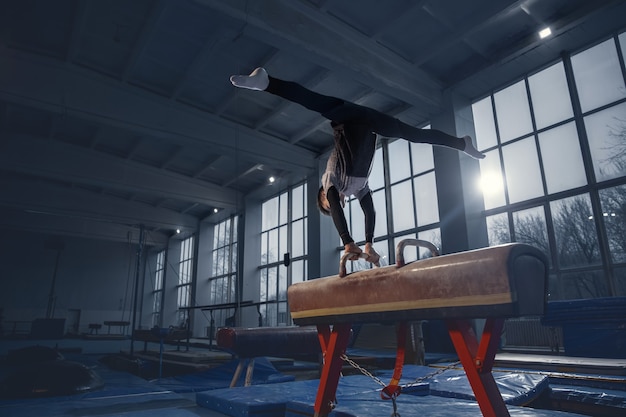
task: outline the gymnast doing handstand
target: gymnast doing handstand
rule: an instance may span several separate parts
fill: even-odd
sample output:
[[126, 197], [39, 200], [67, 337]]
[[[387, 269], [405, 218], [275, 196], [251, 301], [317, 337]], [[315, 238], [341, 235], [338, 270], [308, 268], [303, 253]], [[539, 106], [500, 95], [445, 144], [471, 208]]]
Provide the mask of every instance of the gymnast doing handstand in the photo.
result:
[[[344, 246], [345, 252], [355, 254], [349, 259], [357, 259], [364, 251], [367, 261], [379, 266], [379, 256], [373, 247], [375, 220], [375, 212], [368, 180], [376, 148], [377, 135], [400, 138], [416, 143], [423, 143], [447, 147], [459, 150], [478, 160], [486, 157], [473, 146], [471, 137], [466, 136], [459, 138], [435, 129], [420, 129], [373, 109], [355, 104], [335, 97], [323, 95], [312, 91], [295, 82], [283, 80], [270, 76], [264, 68], [259, 67], [249, 75], [234, 75], [230, 77], [231, 83], [237, 87], [268, 92], [317, 112], [330, 121], [334, 136], [334, 149], [329, 157], [318, 194], [317, 204], [319, 209], [323, 214], [331, 216]], [[350, 233], [343, 210], [346, 198], [352, 195], [357, 198], [364, 213], [365, 225], [365, 246], [363, 252], [355, 243]]]

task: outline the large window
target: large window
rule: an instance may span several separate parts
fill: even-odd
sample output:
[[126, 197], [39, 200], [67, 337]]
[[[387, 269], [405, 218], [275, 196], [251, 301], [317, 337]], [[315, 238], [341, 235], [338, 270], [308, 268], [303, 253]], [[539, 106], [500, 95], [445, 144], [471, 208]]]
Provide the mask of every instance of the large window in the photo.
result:
[[153, 303], [152, 314], [152, 326], [162, 327], [162, 322], [161, 317], [162, 311], [163, 292], [164, 281], [166, 252], [167, 251], [162, 250], [157, 253], [156, 260], [156, 265], [154, 277], [154, 282], [152, 294]]
[[[214, 233], [212, 257], [212, 273], [209, 282], [209, 304], [214, 305], [232, 303], [236, 302], [237, 266], [237, 249], [238, 217], [234, 216], [219, 223], [214, 226]], [[221, 309], [213, 312], [213, 318], [217, 326], [222, 326], [226, 324], [226, 319], [234, 314], [235, 309]]]
[[476, 102], [472, 105], [478, 146], [487, 156], [480, 164], [485, 209], [490, 245], [513, 241], [529, 243], [540, 248], [551, 258], [550, 300], [574, 299], [626, 295], [626, 95], [623, 54], [626, 37], [622, 34], [564, 59]]
[[294, 283], [306, 280], [307, 274], [307, 210], [306, 201], [307, 189], [306, 184], [301, 184], [263, 203], [262, 208], [261, 258], [260, 277], [260, 312], [263, 318], [263, 326], [291, 325], [291, 320], [288, 313], [287, 298], [287, 287]]
[[[432, 145], [410, 143], [405, 140], [383, 140], [376, 152], [369, 181], [376, 212], [376, 224], [374, 236], [374, 247], [381, 256], [381, 266], [395, 262], [395, 248], [400, 241], [407, 238], [416, 238], [429, 241], [441, 248], [441, 240], [439, 226], [439, 211], [437, 197]], [[344, 210], [353, 239], [362, 247], [365, 239], [364, 218], [359, 202], [356, 198], [352, 198]], [[405, 254], [406, 262], [431, 255], [426, 249], [407, 248]], [[348, 263], [347, 270], [351, 271], [370, 268], [371, 264], [361, 261]]]
[[189, 317], [189, 311], [186, 307], [190, 307], [191, 295], [192, 288], [193, 268], [194, 240], [193, 236], [181, 241], [181, 246], [179, 268], [179, 277], [177, 289], [178, 325], [181, 326], [187, 326], [187, 322]]

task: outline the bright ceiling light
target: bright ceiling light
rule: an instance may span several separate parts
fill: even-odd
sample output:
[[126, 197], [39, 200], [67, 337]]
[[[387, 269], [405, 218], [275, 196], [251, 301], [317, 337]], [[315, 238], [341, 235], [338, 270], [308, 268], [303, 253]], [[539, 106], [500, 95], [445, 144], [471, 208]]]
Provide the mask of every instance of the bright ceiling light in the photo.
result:
[[545, 28], [539, 31], [539, 35], [541, 39], [543, 39], [551, 35], [551, 29], [548, 27]]
[[272, 183], [276, 182], [275, 181], [275, 178], [272, 176], [269, 177], [269, 182]]

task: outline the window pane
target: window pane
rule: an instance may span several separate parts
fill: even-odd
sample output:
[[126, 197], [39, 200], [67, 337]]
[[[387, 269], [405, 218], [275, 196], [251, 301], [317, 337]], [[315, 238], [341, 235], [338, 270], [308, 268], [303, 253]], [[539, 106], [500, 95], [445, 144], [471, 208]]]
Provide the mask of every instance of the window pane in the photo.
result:
[[267, 304], [265, 307], [265, 317], [264, 326], [277, 326], [278, 322], [277, 321], [277, 305], [275, 304]]
[[232, 247], [231, 258], [231, 272], [236, 272], [237, 270], [237, 245], [235, 242]]
[[575, 124], [572, 122], [539, 134], [539, 140], [546, 179], [548, 193], [554, 193], [585, 185], [587, 183], [584, 168], [580, 146]]
[[618, 105], [586, 117], [584, 120], [594, 166], [594, 170], [597, 182], [626, 175], [626, 102]]
[[[441, 232], [439, 228], [435, 228], [437, 229], [432, 229], [424, 231], [418, 233], [418, 239], [424, 240], [430, 242], [440, 250], [442, 246], [441, 237]], [[432, 257], [432, 253], [428, 249], [424, 248], [419, 248], [420, 259], [428, 258]]]
[[277, 274], [278, 272], [276, 267], [268, 268], [268, 273], [267, 284], [268, 288], [267, 292], [268, 292], [267, 296], [268, 296], [267, 300], [276, 300], [278, 286], [277, 288], [277, 281], [278, 277]]
[[543, 207], [537, 207], [513, 213], [513, 218], [515, 241], [528, 244], [542, 250], [545, 254], [549, 254], [549, 249], [545, 216]]
[[280, 194], [279, 209], [280, 209], [279, 216], [279, 225], [282, 225], [287, 223], [288, 219], [287, 217], [288, 213], [288, 194], [287, 192]]
[[278, 300], [286, 300], [287, 298], [287, 269], [281, 264], [278, 268]]
[[410, 143], [411, 157], [412, 161], [413, 175], [417, 175], [422, 173], [426, 171], [434, 169], [434, 163], [433, 150], [432, 145], [427, 144], [415, 143]]
[[521, 81], [495, 94], [494, 95], [496, 110], [497, 123], [499, 130], [501, 142], [506, 142], [512, 139], [518, 138], [531, 132], [532, 128], [528, 98], [524, 81]]
[[225, 243], [226, 229], [224, 222], [221, 222], [219, 225], [218, 229], [219, 233], [217, 245], [218, 247], [223, 246], [224, 246]]
[[573, 112], [567, 83], [564, 70], [563, 63], [560, 62], [532, 76], [528, 79], [536, 125], [537, 129], [541, 129], [569, 118], [573, 117]]
[[[404, 250], [404, 259], [406, 264], [418, 260], [418, 247], [411, 245], [407, 245]], [[403, 240], [408, 239], [416, 239], [416, 233], [410, 233], [402, 236], [398, 236], [393, 240], [394, 248], [397, 248], [399, 243]], [[396, 262], [398, 261], [396, 258]]]
[[304, 281], [305, 280], [304, 269], [303, 271], [304, 262], [301, 260], [297, 261], [294, 261], [291, 266], [292, 270], [292, 284], [293, 284]]
[[506, 243], [510, 243], [511, 241], [508, 217], [506, 213], [503, 213], [487, 217], [486, 220], [488, 232], [489, 246], [494, 246]]
[[261, 234], [261, 264], [264, 265], [268, 263], [269, 256], [268, 255], [268, 246], [269, 232], [265, 232]]
[[605, 297], [609, 295], [608, 289], [606, 283], [606, 279], [604, 275], [601, 271], [594, 271], [592, 272], [579, 272], [567, 274], [564, 274], [562, 278], [563, 282], [560, 299], [568, 300], [571, 299], [581, 299]]
[[411, 176], [410, 169], [410, 164], [408, 142], [405, 140], [396, 140], [388, 144], [389, 156], [389, 162], [390, 160], [389, 169], [390, 179], [391, 183], [401, 181]]
[[292, 245], [291, 256], [293, 257], [304, 256], [304, 222], [302, 219], [292, 223]]
[[213, 235], [213, 247], [214, 249], [220, 246], [219, 243], [219, 235], [221, 224], [222, 223], [219, 223], [214, 226]]
[[384, 178], [383, 155], [382, 148], [378, 148], [375, 153], [371, 171], [368, 181], [369, 187], [373, 190], [381, 189], [384, 185]]
[[503, 179], [499, 153], [497, 150], [496, 150], [485, 153], [486, 157], [479, 161], [480, 165], [480, 170], [481, 176], [480, 185], [483, 195], [485, 209], [490, 209], [502, 206], [506, 204], [504, 189], [504, 183]]
[[262, 230], [265, 231], [278, 226], [278, 196], [263, 203], [262, 208]]
[[586, 112], [620, 99], [626, 97], [626, 91], [614, 40], [611, 39], [586, 50], [572, 57], [572, 65], [582, 111]]
[[260, 301], [263, 302], [267, 301], [267, 287], [268, 283], [267, 279], [268, 269], [263, 269], [261, 270], [260, 271]]
[[396, 232], [413, 228], [415, 227], [413, 202], [411, 186], [411, 181], [405, 181], [391, 187], [392, 201], [392, 210], [394, 230]]
[[304, 186], [299, 186], [294, 188], [292, 192], [292, 221], [303, 217], [304, 213], [303, 208], [303, 192]]
[[503, 147], [502, 149], [503, 153], [507, 187], [509, 195], [509, 199], [511, 203], [518, 202], [543, 195], [543, 190], [535, 140], [531, 137]]
[[387, 226], [386, 221], [387, 215], [384, 190], [382, 190], [372, 194], [376, 215], [375, 236], [383, 236], [387, 234]]
[[604, 225], [607, 234], [611, 256], [613, 262], [626, 262], [626, 185], [623, 185], [600, 191], [600, 199], [602, 208]]
[[430, 173], [416, 177], [413, 182], [415, 194], [415, 202], [418, 226], [422, 226], [437, 222], [439, 221], [438, 205], [436, 185], [436, 178], [434, 172], [430, 172]]
[[279, 247], [278, 249], [278, 229], [274, 229], [269, 232], [268, 249], [267, 255], [268, 259], [268, 263], [278, 262]]
[[224, 248], [220, 248], [214, 252], [216, 254], [214, 267], [215, 275], [220, 275], [224, 273]]
[[561, 267], [570, 267], [591, 265], [600, 263], [599, 245], [589, 195], [584, 194], [552, 202], [551, 207], [559, 263]]
[[278, 259], [282, 261], [283, 257], [283, 254], [287, 252], [288, 250], [288, 230], [287, 226], [281, 226], [279, 229], [279, 244]]
[[376, 252], [379, 254], [380, 258], [380, 264], [381, 266], [385, 266], [389, 264], [388, 247], [388, 243], [387, 239], [382, 241], [375, 242], [374, 241], [373, 246]]
[[497, 145], [497, 139], [491, 97], [486, 98], [473, 104], [472, 108], [476, 137], [478, 149], [483, 149], [490, 148]]

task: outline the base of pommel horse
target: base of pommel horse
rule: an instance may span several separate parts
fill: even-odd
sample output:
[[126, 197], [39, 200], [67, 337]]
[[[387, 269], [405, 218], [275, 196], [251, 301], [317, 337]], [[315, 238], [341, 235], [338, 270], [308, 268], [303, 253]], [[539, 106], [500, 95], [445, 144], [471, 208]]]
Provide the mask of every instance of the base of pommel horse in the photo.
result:
[[[293, 320], [298, 325], [316, 325], [321, 347], [324, 354], [324, 362], [314, 408], [316, 416], [326, 416], [332, 411], [345, 352], [349, 341], [352, 323], [381, 322], [404, 322], [434, 319], [445, 320], [451, 338], [484, 417], [510, 416], [491, 373], [505, 318], [543, 314], [546, 301], [548, 265], [547, 258], [538, 250], [526, 244], [508, 244], [499, 246], [430, 258], [404, 265], [403, 256], [396, 256], [399, 264], [355, 273], [343, 277], [333, 276], [295, 284], [288, 288], [288, 298]], [[472, 327], [472, 319], [487, 319], [479, 341]], [[393, 380], [399, 381], [397, 360]], [[410, 240], [408, 244], [423, 245], [421, 241]], [[398, 244], [398, 252], [402, 251], [407, 242]]]

